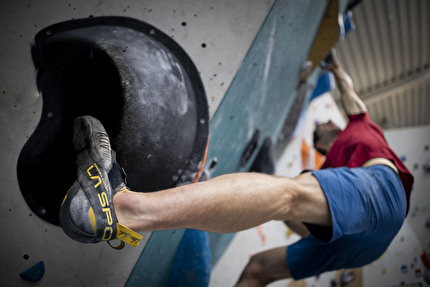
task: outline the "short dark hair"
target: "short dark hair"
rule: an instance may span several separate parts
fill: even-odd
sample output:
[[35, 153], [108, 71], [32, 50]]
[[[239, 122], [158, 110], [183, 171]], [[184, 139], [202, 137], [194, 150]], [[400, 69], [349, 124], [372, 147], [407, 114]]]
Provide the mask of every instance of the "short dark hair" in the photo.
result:
[[316, 147], [316, 144], [320, 139], [321, 138], [319, 134], [318, 133], [318, 126], [317, 126], [314, 131], [313, 134], [313, 144], [315, 149], [321, 154], [325, 156], [327, 153], [327, 151], [323, 149], [319, 148]]
[[318, 131], [318, 126], [317, 126], [314, 131], [313, 134], [313, 141], [314, 147], [318, 141], [319, 141], [320, 137], [317, 131]]

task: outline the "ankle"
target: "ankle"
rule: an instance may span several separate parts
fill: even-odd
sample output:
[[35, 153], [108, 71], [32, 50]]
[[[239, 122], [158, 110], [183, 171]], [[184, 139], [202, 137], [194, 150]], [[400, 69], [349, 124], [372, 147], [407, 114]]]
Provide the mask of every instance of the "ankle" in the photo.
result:
[[133, 197], [133, 192], [128, 189], [128, 188], [124, 186], [117, 192], [113, 198], [113, 203], [116, 215], [119, 223], [133, 230], [137, 227], [133, 220], [135, 217], [137, 209], [136, 208], [136, 204], [137, 200]]
[[114, 197], [114, 199], [116, 195], [123, 193], [132, 192], [126, 187], [128, 186], [124, 186], [120, 189], [119, 189], [117, 193]]

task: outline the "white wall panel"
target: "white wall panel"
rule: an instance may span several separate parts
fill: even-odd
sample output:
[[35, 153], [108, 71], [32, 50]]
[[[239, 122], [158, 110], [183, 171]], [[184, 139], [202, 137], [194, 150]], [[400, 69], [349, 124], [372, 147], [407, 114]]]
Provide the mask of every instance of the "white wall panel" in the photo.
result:
[[[31, 57], [30, 50], [34, 35], [44, 27], [62, 21], [93, 16], [124, 16], [136, 18], [155, 26], [176, 40], [190, 56], [200, 72], [207, 94], [211, 117], [215, 111], [255, 36], [272, 5], [274, 0], [205, 1], [191, 0], [178, 1], [170, 0], [159, 1], [155, 0], [124, 1], [106, 0], [102, 1], [90, 0], [59, 0], [19, 1], [8, 0], [0, 2], [0, 64], [0, 179], [2, 186], [0, 205], [0, 220], [3, 242], [0, 247], [0, 274], [2, 286], [28, 286], [18, 275], [41, 260], [45, 262], [46, 273], [39, 286], [123, 286], [132, 268], [145, 244], [136, 249], [129, 247], [121, 252], [113, 250], [106, 244], [91, 245], [74, 242], [66, 236], [58, 226], [51, 225], [35, 216], [26, 204], [19, 190], [16, 173], [17, 158], [24, 144], [34, 130], [41, 116], [42, 98], [36, 87], [36, 73]], [[49, 184], [49, 174], [46, 174], [46, 184]], [[57, 166], [61, 169], [61, 158]], [[98, 261], [100, 265], [94, 265]]]

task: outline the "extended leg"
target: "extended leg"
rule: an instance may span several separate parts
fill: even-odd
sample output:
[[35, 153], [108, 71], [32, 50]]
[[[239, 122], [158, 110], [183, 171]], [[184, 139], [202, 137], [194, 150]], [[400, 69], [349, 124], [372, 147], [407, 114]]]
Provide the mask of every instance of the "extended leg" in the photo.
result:
[[318, 182], [310, 173], [303, 174], [293, 179], [254, 173], [237, 173], [218, 177], [204, 182], [192, 184], [152, 193], [137, 193], [124, 189], [117, 193], [113, 201], [119, 222], [135, 230], [142, 231], [149, 231], [182, 228], [190, 228], [216, 232], [235, 232], [253, 227], [271, 220], [294, 220], [329, 226], [331, 225], [330, 213], [326, 199]]
[[139, 193], [130, 191], [126, 188], [119, 168], [113, 161], [108, 137], [101, 123], [92, 117], [83, 117], [76, 120], [74, 141], [77, 152], [78, 174], [76, 183], [64, 199], [60, 214], [61, 225], [67, 234], [74, 239], [85, 242], [95, 242], [112, 239], [119, 236], [128, 235], [120, 239], [129, 239], [132, 245], [140, 238], [131, 230], [142, 231], [149, 231], [184, 228], [189, 228], [217, 232], [234, 232], [250, 228], [272, 220], [301, 221], [322, 225], [331, 225], [331, 216], [327, 201], [318, 181], [311, 173], [305, 173], [293, 179], [257, 173], [239, 173], [220, 176], [207, 181], [150, 193]]

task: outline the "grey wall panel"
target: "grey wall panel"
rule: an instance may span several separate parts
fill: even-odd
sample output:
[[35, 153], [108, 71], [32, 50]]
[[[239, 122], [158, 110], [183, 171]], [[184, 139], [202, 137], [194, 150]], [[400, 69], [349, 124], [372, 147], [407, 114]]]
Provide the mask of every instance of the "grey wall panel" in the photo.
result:
[[[41, 260], [46, 264], [46, 272], [39, 285], [44, 286], [123, 286], [146, 242], [137, 249], [129, 247], [120, 252], [112, 249], [106, 244], [88, 245], [77, 243], [68, 238], [59, 227], [49, 224], [31, 213], [22, 196], [18, 186], [16, 171], [17, 159], [21, 149], [36, 127], [41, 117], [42, 99], [36, 87], [36, 72], [31, 58], [30, 49], [34, 35], [44, 27], [62, 21], [93, 16], [105, 16], [109, 15], [133, 17], [151, 24], [169, 35], [183, 47], [197, 66], [203, 81], [209, 101], [210, 115], [212, 116], [222, 98], [257, 32], [273, 3], [273, 0], [261, 1], [254, 0], [226, 1], [199, 1], [195, 0], [177, 1], [172, 0], [162, 1], [151, 0], [141, 1], [88, 1], [84, 0], [64, 1], [45, 0], [37, 1], [9, 1], [0, 2], [0, 46], [2, 50], [0, 54], [0, 179], [2, 186], [0, 204], [0, 223], [3, 229], [1, 233], [4, 241], [0, 248], [0, 272], [1, 282], [7, 286], [28, 286], [18, 275]], [[52, 168], [61, 168], [61, 159], [58, 159], [58, 165]], [[46, 184], [49, 185], [49, 174], [46, 174]], [[150, 236], [146, 233], [145, 240]]]

